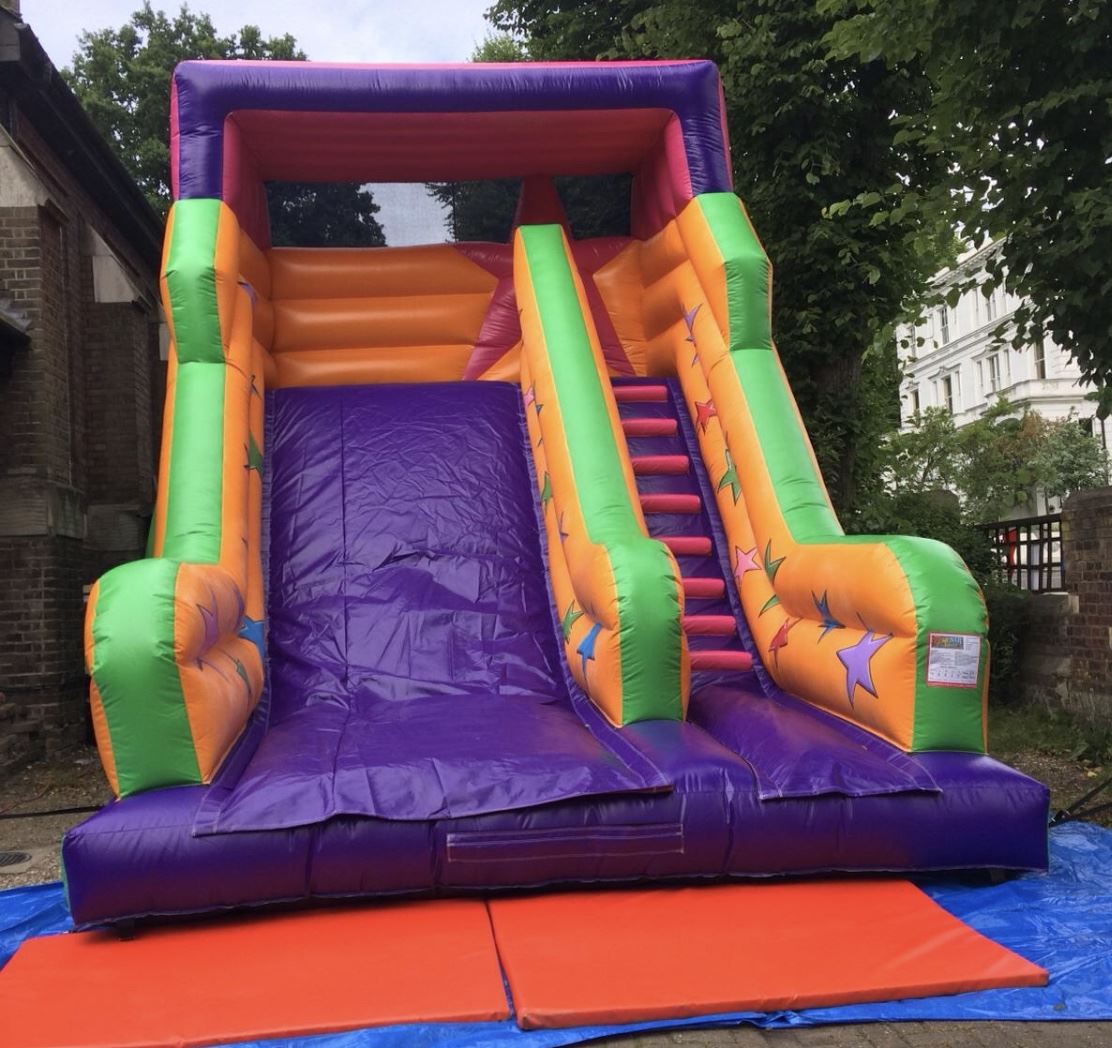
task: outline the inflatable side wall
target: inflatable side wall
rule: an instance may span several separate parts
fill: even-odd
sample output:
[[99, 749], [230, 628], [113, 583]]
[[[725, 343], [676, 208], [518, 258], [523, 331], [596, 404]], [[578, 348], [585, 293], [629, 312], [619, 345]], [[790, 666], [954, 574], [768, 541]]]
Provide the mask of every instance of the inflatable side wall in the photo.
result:
[[[978, 586], [956, 552], [937, 541], [911, 537], [846, 536], [835, 515], [771, 335], [772, 268], [737, 196], [723, 193], [698, 195], [664, 229], [633, 249], [643, 295], [643, 354], [650, 373], [672, 365], [682, 386], [729, 541], [732, 566], [749, 627], [767, 670], [780, 686], [911, 751], [942, 749], [981, 751], [985, 746], [983, 709], [988, 681], [987, 614]], [[951, 646], [931, 665], [932, 643], [966, 647], [965, 680], [945, 684]]]
[[564, 651], [578, 683], [615, 725], [656, 718], [683, 719], [690, 681], [686, 643], [681, 623], [683, 596], [677, 563], [664, 543], [648, 538], [617, 409], [582, 284], [562, 228], [557, 225], [518, 228], [515, 239], [515, 288], [522, 318], [521, 382], [547, 537], [550, 583], [562, 621]]
[[178, 201], [170, 215], [163, 264], [163, 297], [171, 332], [171, 342], [159, 484], [149, 558], [117, 567], [103, 576], [90, 594], [86, 628], [86, 657], [96, 738], [112, 787], [120, 796], [156, 787], [209, 781], [242, 730], [261, 693], [264, 675], [263, 592], [260, 557], [265, 353], [254, 337], [254, 291], [239, 278], [239, 226], [232, 212], [218, 200]]

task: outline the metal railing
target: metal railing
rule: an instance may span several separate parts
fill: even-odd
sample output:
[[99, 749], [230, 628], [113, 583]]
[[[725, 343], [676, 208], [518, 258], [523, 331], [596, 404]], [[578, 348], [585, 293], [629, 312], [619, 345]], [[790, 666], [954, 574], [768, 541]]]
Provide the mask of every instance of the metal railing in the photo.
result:
[[997, 560], [996, 569], [1001, 580], [1025, 590], [1033, 592], [1059, 591], [1065, 588], [1066, 568], [1063, 553], [1060, 513], [1043, 516], [995, 522], [978, 526], [989, 536]]

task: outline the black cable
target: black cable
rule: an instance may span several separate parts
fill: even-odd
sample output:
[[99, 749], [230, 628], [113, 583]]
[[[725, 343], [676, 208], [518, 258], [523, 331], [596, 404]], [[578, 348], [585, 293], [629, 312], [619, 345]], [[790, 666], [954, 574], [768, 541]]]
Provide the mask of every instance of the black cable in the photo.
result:
[[1112, 807], [1112, 802], [1104, 803], [1090, 809], [1086, 809], [1082, 807], [1099, 794], [1112, 786], [1112, 776], [1110, 776], [1065, 807], [1054, 814], [1050, 821], [1051, 826], [1058, 825], [1079, 818], [1099, 813]]

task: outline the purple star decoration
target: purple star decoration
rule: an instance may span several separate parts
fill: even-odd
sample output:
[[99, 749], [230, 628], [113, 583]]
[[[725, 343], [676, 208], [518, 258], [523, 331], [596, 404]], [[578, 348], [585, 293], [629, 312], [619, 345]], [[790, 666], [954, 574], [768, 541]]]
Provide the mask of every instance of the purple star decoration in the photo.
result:
[[202, 620], [203, 630], [202, 649], [196, 661], [198, 666], [203, 669], [205, 664], [204, 656], [217, 642], [219, 638], [217, 615], [215, 610], [216, 602], [210, 590], [210, 599], [213, 605], [213, 610], [201, 604], [196, 605]]
[[877, 694], [871, 674], [871, 659], [880, 648], [891, 639], [891, 635], [880, 636], [867, 629], [860, 640], [852, 646], [838, 650], [837, 655], [846, 670], [847, 678], [846, 682], [847, 696], [852, 708], [854, 702], [855, 689], [859, 685], [876, 699]]

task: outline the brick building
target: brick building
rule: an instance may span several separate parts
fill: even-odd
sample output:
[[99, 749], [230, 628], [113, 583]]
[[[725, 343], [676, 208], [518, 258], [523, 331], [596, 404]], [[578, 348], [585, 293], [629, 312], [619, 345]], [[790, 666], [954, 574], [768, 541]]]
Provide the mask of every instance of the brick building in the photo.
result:
[[0, 768], [44, 754], [61, 742], [82, 738], [86, 729], [82, 634], [85, 589], [108, 567], [141, 554], [152, 504], [163, 369], [160, 356], [157, 280], [162, 224], [18, 15], [18, 0], [0, 0]]

